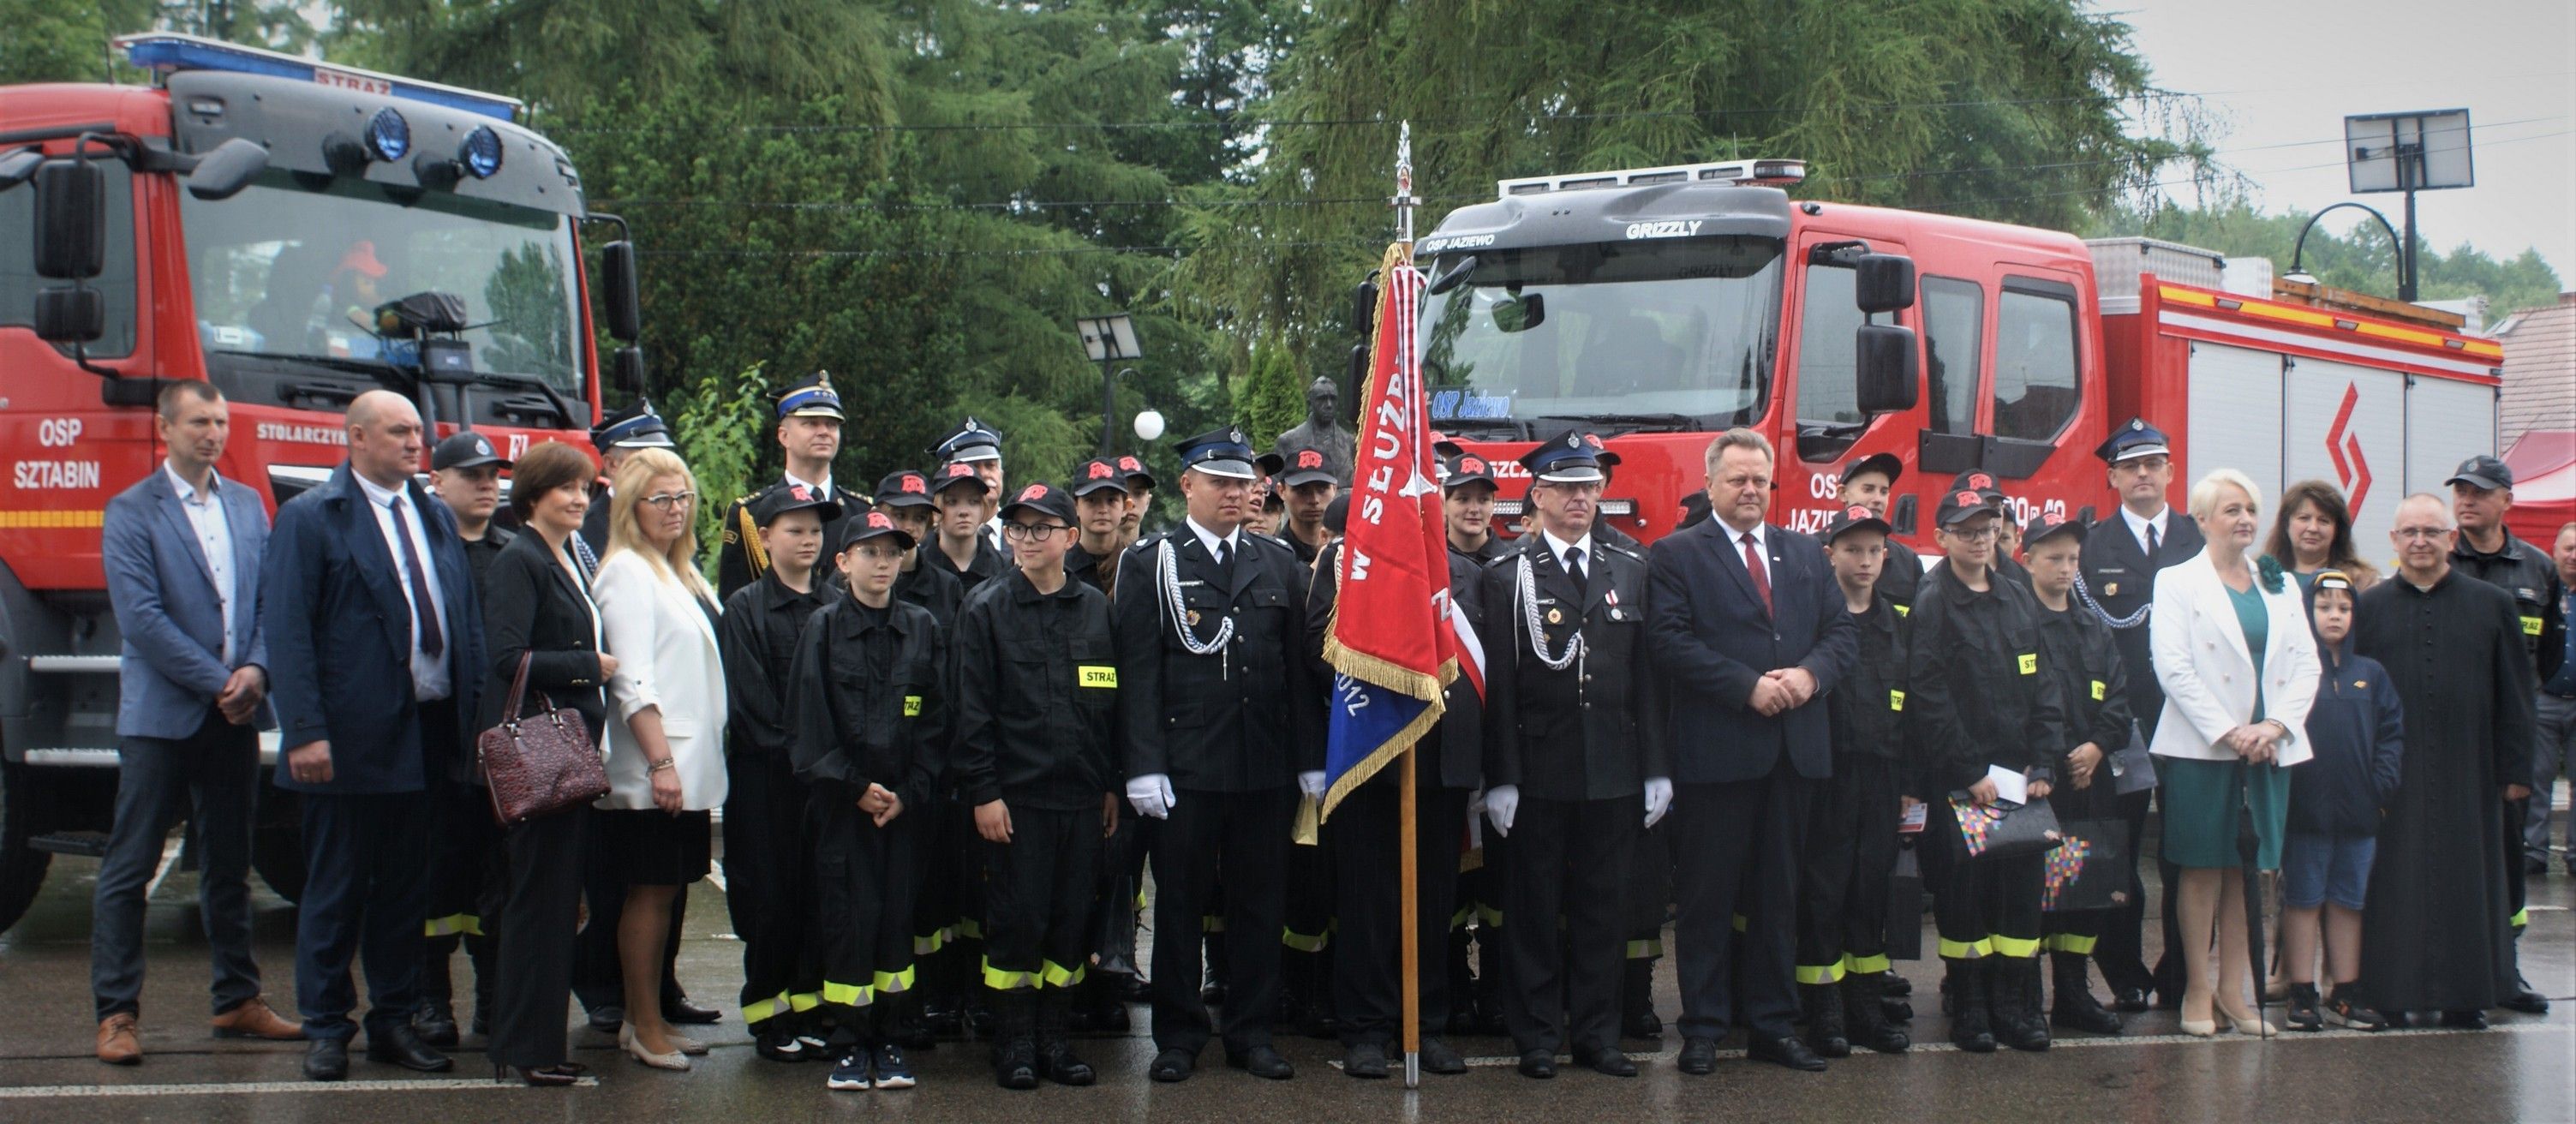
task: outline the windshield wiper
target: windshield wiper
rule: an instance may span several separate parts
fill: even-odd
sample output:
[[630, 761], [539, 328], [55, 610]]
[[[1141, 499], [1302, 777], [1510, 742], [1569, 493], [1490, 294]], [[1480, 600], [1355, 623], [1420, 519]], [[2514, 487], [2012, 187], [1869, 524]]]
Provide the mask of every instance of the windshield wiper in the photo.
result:
[[1626, 431], [1689, 431], [1706, 427], [1702, 417], [1687, 414], [1667, 412], [1641, 412], [1637, 413], [1594, 413], [1557, 415], [1563, 420], [1621, 427]]
[[265, 360], [295, 363], [336, 371], [344, 371], [369, 375], [388, 386], [411, 394], [417, 387], [417, 376], [399, 366], [381, 359], [340, 356], [321, 356], [297, 353], [237, 350], [222, 350], [214, 353]]
[[467, 376], [473, 382], [484, 385], [515, 387], [533, 387], [542, 393], [550, 407], [568, 428], [579, 427], [570, 401], [563, 397], [551, 383], [538, 375], [492, 371], [476, 371]]

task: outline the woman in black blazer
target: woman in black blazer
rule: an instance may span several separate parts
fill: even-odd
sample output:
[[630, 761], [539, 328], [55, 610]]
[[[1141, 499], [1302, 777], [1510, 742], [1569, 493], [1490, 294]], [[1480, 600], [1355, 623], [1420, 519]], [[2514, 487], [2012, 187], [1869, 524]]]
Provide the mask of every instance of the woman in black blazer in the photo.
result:
[[[587, 512], [593, 468], [588, 456], [568, 445], [549, 441], [528, 452], [514, 467], [511, 507], [524, 529], [492, 562], [481, 594], [491, 662], [477, 728], [484, 731], [504, 723], [508, 695], [523, 655], [529, 657], [528, 685], [521, 713], [542, 713], [545, 699], [580, 715], [595, 742], [607, 717], [603, 685], [616, 669], [615, 657], [602, 652], [597, 614], [585, 573], [569, 547]], [[506, 881], [498, 925], [498, 975], [488, 1051], [498, 1081], [516, 1074], [530, 1085], [571, 1085], [585, 1069], [567, 1060], [566, 1022], [589, 807], [576, 805], [505, 828]]]

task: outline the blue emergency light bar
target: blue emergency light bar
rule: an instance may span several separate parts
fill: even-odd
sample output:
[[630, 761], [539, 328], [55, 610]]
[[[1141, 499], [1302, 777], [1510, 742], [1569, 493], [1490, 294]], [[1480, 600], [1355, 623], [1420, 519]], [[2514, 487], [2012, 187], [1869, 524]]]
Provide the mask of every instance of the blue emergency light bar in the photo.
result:
[[334, 66], [311, 59], [180, 33], [156, 32], [117, 36], [113, 42], [125, 51], [132, 66], [155, 71], [221, 71], [263, 75], [383, 96], [417, 101], [512, 122], [525, 104], [518, 99], [358, 69]]

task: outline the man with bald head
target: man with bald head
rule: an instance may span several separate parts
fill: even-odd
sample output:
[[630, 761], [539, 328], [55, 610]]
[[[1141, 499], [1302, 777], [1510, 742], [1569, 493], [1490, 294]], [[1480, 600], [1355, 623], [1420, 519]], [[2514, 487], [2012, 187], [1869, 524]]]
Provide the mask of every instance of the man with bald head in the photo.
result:
[[2506, 807], [2528, 797], [2534, 736], [2534, 675], [2513, 596], [2452, 566], [2452, 553], [2459, 530], [2443, 497], [2425, 493], [2407, 497], [2397, 508], [2390, 539], [2398, 554], [2398, 573], [2359, 596], [2353, 635], [2354, 652], [2382, 663], [2403, 705], [2404, 747], [2400, 784], [2384, 813], [2364, 914], [2362, 996], [2396, 1027], [2406, 1026], [2410, 1012], [2438, 1013], [2442, 1026], [2468, 1029], [2486, 1028], [2486, 1010], [2519, 991], [2514, 964], [2508, 868], [2521, 857], [2507, 850]]
[[336, 1081], [346, 1077], [355, 1003], [350, 961], [362, 958], [371, 1003], [365, 1017], [368, 1059], [423, 1072], [447, 1071], [453, 1062], [424, 1043], [413, 1028], [425, 948], [431, 802], [422, 795], [434, 778], [468, 784], [475, 778], [467, 723], [485, 667], [481, 622], [455, 517], [415, 481], [428, 435], [412, 402], [381, 389], [354, 399], [346, 417], [349, 457], [323, 484], [280, 505], [262, 572], [262, 622], [269, 644], [269, 674], [282, 751], [276, 784], [302, 795], [302, 830], [308, 874], [298, 919], [296, 991], [310, 1045], [303, 1069], [309, 1080]]

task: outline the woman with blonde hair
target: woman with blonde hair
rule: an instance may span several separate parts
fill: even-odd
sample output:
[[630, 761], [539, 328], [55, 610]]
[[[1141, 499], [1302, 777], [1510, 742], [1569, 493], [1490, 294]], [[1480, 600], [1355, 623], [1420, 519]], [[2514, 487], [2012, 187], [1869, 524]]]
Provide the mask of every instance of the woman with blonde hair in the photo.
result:
[[[2201, 554], [2159, 573], [2149, 622], [2152, 666], [2166, 696], [2150, 749], [2157, 757], [2164, 802], [2163, 853], [2182, 873], [2177, 903], [2186, 977], [2180, 1025], [2187, 1034], [2209, 1036], [2224, 1022], [2240, 1033], [2269, 1033], [2270, 1027], [2244, 1007], [2252, 976], [2248, 933], [2240, 922], [2246, 910], [2238, 844], [2240, 811], [2252, 820], [2258, 869], [2279, 870], [2290, 780], [2284, 769], [2312, 756], [2302, 729], [2319, 681], [2320, 659], [2300, 593], [2274, 559], [2252, 556], [2260, 510], [2259, 488], [2241, 472], [2222, 468], [2203, 477], [2190, 490], [2189, 508], [2207, 543]], [[2219, 962], [2210, 963], [2213, 939]]]
[[600, 838], [612, 870], [629, 888], [616, 933], [626, 1003], [619, 1046], [641, 1063], [658, 1069], [687, 1070], [687, 1054], [704, 1054], [705, 1047], [678, 1034], [661, 1012], [661, 968], [673, 901], [682, 888], [709, 873], [711, 814], [728, 794], [722, 748], [728, 700], [719, 654], [717, 600], [695, 566], [697, 485], [685, 463], [669, 449], [645, 448], [632, 451], [615, 472], [608, 544], [593, 584], [607, 646], [620, 662], [608, 686], [613, 714], [607, 725], [610, 794], [601, 801]]

